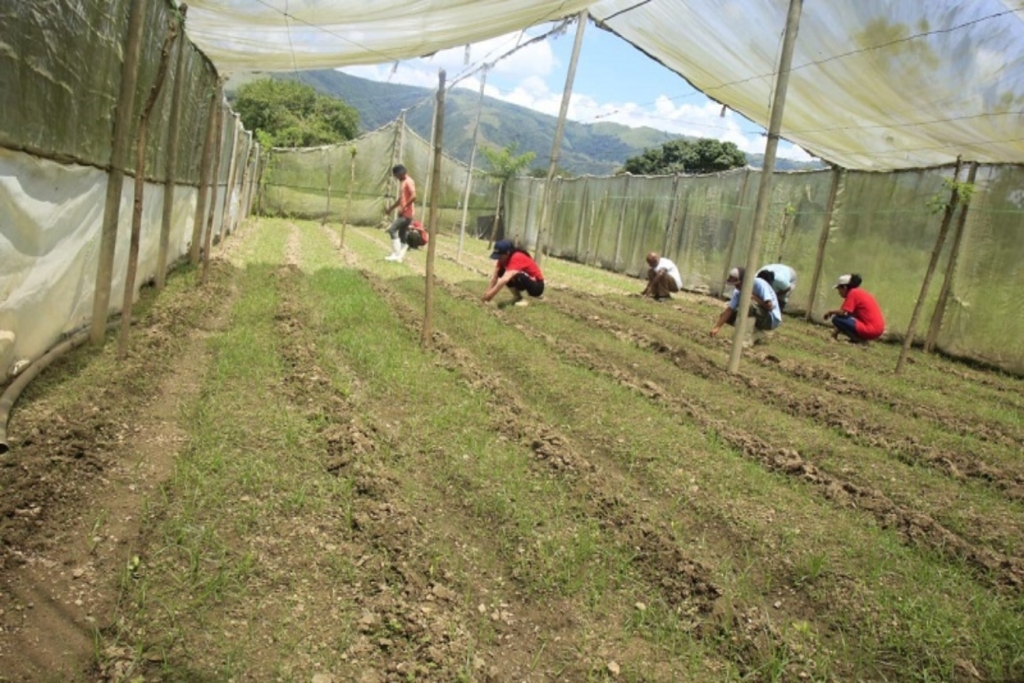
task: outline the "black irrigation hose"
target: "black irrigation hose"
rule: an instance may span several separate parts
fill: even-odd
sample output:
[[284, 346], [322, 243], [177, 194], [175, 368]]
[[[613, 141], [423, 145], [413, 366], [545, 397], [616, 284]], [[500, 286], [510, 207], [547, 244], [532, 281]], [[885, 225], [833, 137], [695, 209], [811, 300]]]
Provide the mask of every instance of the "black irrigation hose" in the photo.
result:
[[[91, 331], [87, 328], [73, 335], [64, 341], [53, 347], [21, 373], [8, 387], [0, 398], [0, 455], [7, 453], [10, 449], [7, 438], [7, 427], [11, 410], [24, 389], [39, 373], [55, 360], [88, 340]], [[108, 323], [108, 329], [121, 324], [118, 322]]]

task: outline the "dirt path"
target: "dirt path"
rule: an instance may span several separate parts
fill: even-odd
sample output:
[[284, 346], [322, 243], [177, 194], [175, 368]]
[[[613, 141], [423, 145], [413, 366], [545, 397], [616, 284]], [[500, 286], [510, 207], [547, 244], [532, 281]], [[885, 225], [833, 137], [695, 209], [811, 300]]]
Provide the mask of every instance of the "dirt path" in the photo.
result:
[[[205, 341], [209, 329], [218, 325], [230, 299], [223, 287], [224, 265], [215, 261], [213, 283], [205, 290], [163, 297], [132, 330], [129, 358], [117, 364], [110, 343], [100, 353], [99, 364], [81, 375], [84, 386], [68, 393], [48, 378], [77, 373], [81, 363], [96, 357], [96, 352], [82, 347], [47, 370], [16, 409], [9, 428], [17, 440], [2, 462], [3, 510], [2, 589], [0, 593], [0, 667], [3, 680], [22, 681], [72, 679], [91, 664], [94, 657], [94, 631], [108, 629], [120, 594], [119, 583], [130, 575], [143, 507], [156, 496], [172, 471], [175, 454], [184, 444], [185, 435], [179, 424], [179, 407], [194, 397], [206, 358]], [[91, 373], [105, 374], [106, 387], [94, 396], [88, 392]], [[195, 311], [203, 311], [202, 327], [193, 327]], [[115, 661], [120, 653], [108, 652], [106, 656]]]

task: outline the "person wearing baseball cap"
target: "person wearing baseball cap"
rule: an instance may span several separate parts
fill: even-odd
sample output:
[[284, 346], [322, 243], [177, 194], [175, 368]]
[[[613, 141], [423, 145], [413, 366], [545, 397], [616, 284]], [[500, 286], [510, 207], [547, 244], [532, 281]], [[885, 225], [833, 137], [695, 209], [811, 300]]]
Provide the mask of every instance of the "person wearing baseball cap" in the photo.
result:
[[532, 297], [537, 298], [542, 296], [545, 285], [543, 275], [539, 267], [527, 251], [516, 246], [512, 241], [504, 239], [496, 242], [490, 258], [495, 259], [496, 263], [487, 289], [482, 298], [483, 302], [488, 302], [506, 285], [513, 295], [513, 304], [519, 306], [528, 305], [522, 293], [526, 292]]
[[[761, 278], [755, 278], [752, 291], [749, 314], [754, 320], [755, 334], [754, 343], [761, 343], [765, 341], [763, 332], [776, 329], [781, 323], [782, 319], [781, 310], [775, 292], [769, 283]], [[735, 325], [741, 292], [741, 288], [745, 273], [745, 269], [741, 267], [733, 267], [729, 273], [727, 283], [734, 287], [734, 291], [729, 302], [710, 331], [710, 336], [715, 337], [725, 324]]]
[[840, 308], [828, 311], [824, 315], [825, 320], [831, 320], [835, 328], [831, 339], [836, 340], [840, 333], [846, 334], [850, 342], [857, 343], [866, 343], [879, 337], [885, 332], [885, 322], [881, 309], [872, 295], [860, 288], [862, 281], [860, 274], [845, 274], [839, 277], [834, 288], [845, 300]]

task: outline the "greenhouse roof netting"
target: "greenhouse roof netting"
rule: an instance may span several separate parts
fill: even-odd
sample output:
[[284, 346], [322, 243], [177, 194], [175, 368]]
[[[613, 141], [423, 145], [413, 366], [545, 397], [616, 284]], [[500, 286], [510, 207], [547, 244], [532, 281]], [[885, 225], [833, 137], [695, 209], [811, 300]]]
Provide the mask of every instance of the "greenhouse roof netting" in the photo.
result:
[[[879, 171], [950, 164], [957, 158], [984, 163], [1024, 163], [1024, 0], [817, 0], [804, 3], [787, 93], [781, 136], [818, 156], [846, 168]], [[416, 57], [574, 15], [586, 8], [595, 21], [687, 80], [697, 89], [765, 127], [790, 0], [399, 0], [190, 0], [188, 34], [223, 72], [311, 69], [384, 62]]]

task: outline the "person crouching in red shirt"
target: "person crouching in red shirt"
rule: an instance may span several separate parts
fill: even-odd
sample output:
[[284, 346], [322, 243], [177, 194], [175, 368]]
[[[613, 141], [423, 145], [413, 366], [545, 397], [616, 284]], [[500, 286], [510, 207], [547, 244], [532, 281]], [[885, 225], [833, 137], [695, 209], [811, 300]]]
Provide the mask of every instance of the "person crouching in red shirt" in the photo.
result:
[[860, 288], [862, 280], [858, 274], [843, 274], [834, 287], [845, 300], [839, 309], [829, 311], [824, 314], [825, 321], [831, 318], [835, 329], [832, 338], [837, 340], [840, 333], [846, 334], [850, 341], [856, 343], [866, 343], [881, 336], [885, 329], [884, 317], [874, 297]]
[[527, 301], [523, 299], [523, 291], [535, 298], [542, 296], [544, 289], [544, 279], [540, 268], [527, 251], [517, 247], [509, 240], [500, 240], [495, 243], [491, 258], [497, 261], [487, 289], [482, 298], [483, 302], [489, 302], [506, 285], [512, 293], [514, 305], [521, 306], [527, 305]]

